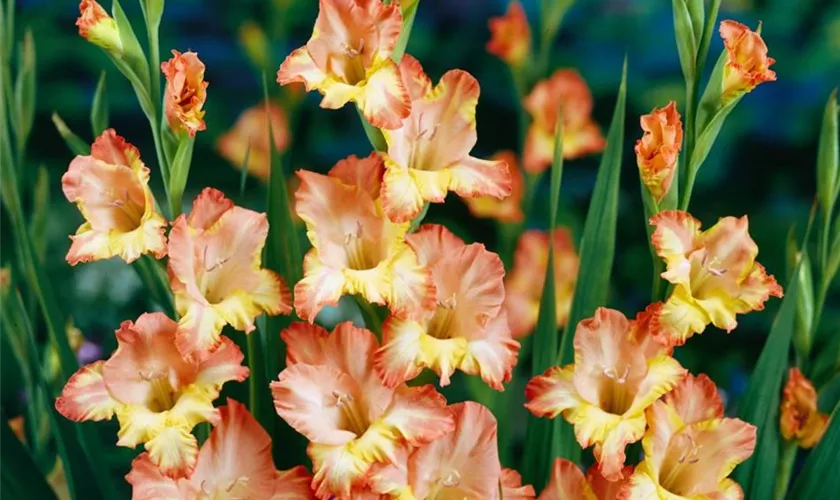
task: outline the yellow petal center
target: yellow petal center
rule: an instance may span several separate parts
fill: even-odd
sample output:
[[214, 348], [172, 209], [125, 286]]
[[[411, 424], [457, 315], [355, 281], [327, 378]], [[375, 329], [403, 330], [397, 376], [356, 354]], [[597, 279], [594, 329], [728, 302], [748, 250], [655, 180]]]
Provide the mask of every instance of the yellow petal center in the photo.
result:
[[452, 338], [456, 332], [454, 327], [455, 323], [456, 298], [454, 294], [442, 302], [438, 302], [436, 310], [434, 315], [427, 326], [427, 334], [435, 338], [443, 340]]
[[174, 390], [169, 380], [168, 376], [164, 373], [148, 374], [141, 371], [139, 374], [141, 378], [147, 381], [149, 385], [149, 393], [146, 405], [151, 411], [158, 413], [172, 409], [179, 396], [178, 391]]
[[352, 432], [358, 436], [362, 436], [367, 430], [370, 425], [365, 413], [360, 406], [357, 400], [350, 394], [344, 393], [334, 390], [331, 395], [335, 398], [335, 406], [340, 409], [343, 416], [342, 429]]

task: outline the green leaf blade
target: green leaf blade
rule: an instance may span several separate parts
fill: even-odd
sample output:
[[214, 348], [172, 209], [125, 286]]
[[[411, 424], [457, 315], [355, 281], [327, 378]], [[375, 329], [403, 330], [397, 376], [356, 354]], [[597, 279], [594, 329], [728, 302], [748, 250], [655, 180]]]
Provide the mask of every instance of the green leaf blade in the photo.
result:
[[97, 137], [108, 128], [109, 120], [109, 109], [107, 97], [106, 74], [103, 70], [99, 79], [93, 98], [90, 118], [93, 136]]
[[834, 498], [840, 490], [840, 475], [838, 471], [838, 455], [840, 455], [840, 405], [837, 405], [832, 413], [831, 420], [823, 437], [809, 456], [792, 488], [788, 498], [792, 500], [803, 499]]

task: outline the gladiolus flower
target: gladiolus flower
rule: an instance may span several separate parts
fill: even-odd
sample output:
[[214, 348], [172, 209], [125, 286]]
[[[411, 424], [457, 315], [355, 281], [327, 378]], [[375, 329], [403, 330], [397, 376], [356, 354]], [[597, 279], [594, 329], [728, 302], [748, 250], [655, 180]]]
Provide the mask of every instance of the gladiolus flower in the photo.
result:
[[205, 66], [198, 58], [197, 54], [191, 51], [183, 53], [173, 50], [173, 56], [169, 61], [161, 63], [161, 69], [166, 79], [167, 84], [164, 99], [164, 109], [166, 117], [171, 129], [176, 133], [186, 132], [193, 138], [197, 132], [207, 129], [203, 118], [205, 113], [203, 109], [206, 98], [206, 89], [208, 84], [204, 79]]
[[819, 442], [826, 429], [830, 417], [826, 414], [818, 411], [817, 404], [817, 395], [813, 385], [801, 372], [798, 368], [790, 368], [788, 375], [788, 380], [784, 388], [781, 406], [780, 427], [782, 435], [786, 441], [795, 440], [801, 448], [811, 448]]
[[573, 462], [560, 458], [556, 458], [553, 464], [549, 483], [539, 496], [537, 500], [616, 500], [622, 489], [628, 482], [633, 472], [633, 466], [625, 466], [622, 471], [623, 480], [608, 481], [602, 476], [597, 466], [592, 466], [586, 476]]
[[524, 9], [518, 0], [512, 0], [503, 16], [491, 18], [488, 23], [491, 33], [491, 39], [487, 44], [487, 51], [495, 55], [513, 67], [521, 66], [529, 56], [531, 49], [531, 36], [530, 27]]
[[132, 462], [132, 468], [126, 479], [133, 489], [132, 500], [152, 500], [167, 499], [190, 500], [207, 498], [308, 500], [314, 497], [309, 486], [311, 477], [303, 466], [299, 466], [287, 471], [279, 471], [275, 469], [271, 452], [271, 438], [241, 403], [228, 399], [227, 406], [219, 408], [219, 422], [199, 451], [194, 470], [185, 477], [176, 479], [163, 475], [150, 459], [148, 453], [143, 453]]
[[180, 351], [186, 356], [213, 349], [220, 343], [220, 331], [227, 324], [248, 334], [255, 329], [254, 320], [262, 313], [273, 315], [291, 313], [291, 293], [282, 278], [273, 271], [261, 268], [262, 252], [268, 233], [267, 215], [236, 206], [218, 190], [206, 188], [196, 198], [189, 216], [182, 215], [176, 220], [170, 233], [169, 250], [169, 277], [180, 317], [177, 344]]
[[306, 255], [304, 261], [304, 278], [295, 285], [295, 310], [300, 317], [311, 322], [325, 305], [335, 305], [343, 294], [359, 294], [372, 303], [388, 304], [392, 313], [401, 317], [419, 317], [435, 308], [432, 279], [428, 270], [420, 264], [414, 252], [404, 240], [410, 223], [394, 223], [385, 216], [378, 198], [383, 171], [382, 160], [375, 154], [363, 159], [352, 156], [339, 162], [326, 176], [306, 171], [297, 171], [301, 184], [295, 195], [296, 200], [295, 209], [307, 228], [307, 235], [313, 247]]
[[[505, 282], [506, 295], [505, 306], [511, 331], [514, 338], [520, 338], [530, 333], [536, 325], [548, 262], [549, 248], [549, 240], [548, 233], [536, 230], [530, 230], [523, 233], [519, 240], [514, 256], [514, 265]], [[565, 228], [559, 227], [553, 232], [554, 246], [555, 307], [558, 327], [566, 326], [578, 273], [579, 258], [575, 251], [570, 232]]]
[[620, 498], [624, 500], [639, 500], [653, 498], [664, 498], [679, 500], [706, 498], [743, 499], [743, 492], [738, 484], [727, 477], [734, 468], [752, 455], [756, 441], [756, 427], [737, 419], [723, 417], [723, 404], [712, 381], [704, 375], [696, 377], [688, 375], [663, 400], [655, 402], [647, 411], [648, 429], [643, 440], [644, 461], [636, 467], [629, 484], [623, 489]]
[[129, 264], [144, 254], [152, 254], [158, 259], [166, 255], [166, 240], [164, 234], [166, 222], [155, 209], [154, 198], [149, 187], [149, 171], [140, 159], [139, 151], [112, 129], [107, 129], [93, 142], [90, 156], [76, 156], [62, 178], [62, 189], [68, 201], [75, 203], [86, 220], [70, 238], [73, 242], [66, 257], [70, 265], [118, 256]]
[[108, 51], [116, 53], [121, 53], [123, 49], [119, 31], [115, 20], [109, 16], [102, 6], [94, 0], [81, 0], [79, 7], [80, 15], [76, 22], [80, 35], [90, 42]]
[[524, 107], [530, 114], [533, 120], [527, 134], [523, 160], [525, 171], [534, 174], [542, 172], [553, 162], [554, 142], [558, 113], [562, 113], [563, 141], [563, 159], [576, 159], [586, 155], [602, 151], [607, 144], [598, 126], [591, 117], [593, 102], [589, 88], [578, 72], [572, 69], [559, 69], [549, 79], [538, 82], [523, 102]]
[[398, 454], [407, 446], [421, 446], [453, 430], [453, 418], [442, 396], [430, 385], [411, 387], [404, 385], [390, 389], [381, 382], [373, 367], [374, 354], [380, 345], [373, 333], [347, 322], [338, 325], [331, 335], [316, 325], [297, 322], [281, 334], [287, 346], [287, 367], [271, 386], [277, 413], [310, 441], [308, 453], [313, 462], [314, 478], [312, 486], [319, 498], [351, 498], [351, 490], [362, 486], [369, 470], [375, 463], [395, 462]]
[[511, 182], [509, 167], [502, 161], [482, 160], [469, 155], [477, 141], [475, 112], [480, 92], [478, 81], [465, 71], [451, 70], [444, 74], [434, 89], [418, 61], [410, 56], [404, 56], [400, 66], [403, 81], [412, 98], [411, 114], [402, 121], [402, 127], [395, 130], [384, 130], [383, 134], [388, 147], [385, 157], [385, 173], [382, 189], [382, 199], [385, 212], [394, 222], [407, 222], [419, 214], [425, 202], [443, 203], [448, 191], [452, 191], [464, 198], [491, 196], [502, 199], [511, 194]]
[[391, 57], [402, 27], [402, 15], [397, 1], [385, 6], [380, 0], [320, 0], [318, 17], [311, 37], [306, 45], [293, 51], [280, 66], [276, 79], [281, 85], [302, 82], [308, 91], [317, 90], [323, 95], [322, 108], [339, 109], [349, 102], [355, 102], [368, 121], [376, 127], [391, 129], [400, 127], [402, 119], [408, 116], [411, 108], [410, 99], [400, 79], [399, 68]]
[[495, 154], [491, 160], [507, 163], [511, 179], [511, 195], [501, 200], [493, 196], [483, 196], [463, 199], [473, 216], [483, 218], [491, 218], [503, 222], [521, 222], [524, 216], [522, 210], [521, 205], [524, 194], [524, 183], [522, 174], [518, 167], [518, 161], [516, 155], [513, 151], [506, 150]]
[[[269, 181], [272, 149], [282, 154], [289, 145], [290, 139], [287, 118], [283, 108], [274, 104], [269, 104], [268, 112], [265, 105], [259, 104], [243, 112], [232, 129], [218, 139], [217, 148], [221, 155], [231, 163], [237, 169], [242, 168], [247, 155], [247, 172], [264, 181]], [[268, 124], [270, 120], [273, 139], [273, 145], [269, 140]]]
[[681, 120], [674, 101], [670, 101], [665, 107], [653, 110], [650, 114], [641, 116], [641, 126], [644, 131], [643, 137], [637, 141], [635, 148], [636, 156], [642, 182], [657, 202], [661, 201], [670, 189], [682, 144], [683, 132]]
[[685, 211], [663, 211], [651, 218], [650, 223], [656, 227], [651, 239], [657, 253], [666, 263], [666, 270], [661, 276], [674, 285], [674, 292], [652, 320], [653, 333], [672, 345], [681, 345], [693, 334], [702, 332], [709, 323], [729, 332], [737, 326], [736, 315], [762, 309], [770, 296], [782, 297], [783, 292], [773, 276], [767, 274], [765, 268], [755, 260], [759, 249], [748, 233], [748, 220], [746, 216], [741, 218], [725, 217], [707, 231], [700, 231], [701, 223]]
[[776, 73], [768, 68], [776, 61], [767, 56], [768, 49], [764, 41], [759, 33], [751, 31], [747, 26], [731, 20], [725, 20], [721, 22], [719, 30], [727, 53], [727, 60], [724, 70], [721, 99], [726, 102], [746, 92], [750, 92], [761, 83], [776, 80]]
[[183, 358], [175, 346], [178, 325], [161, 313], [147, 313], [140, 316], [135, 323], [126, 320], [116, 332], [118, 347], [110, 359], [84, 366], [69, 379], [55, 405], [60, 414], [75, 422], [110, 420], [115, 414], [120, 424], [118, 446], [133, 448], [144, 442], [150, 460], [166, 475], [174, 477], [189, 473], [196, 461], [197, 443], [191, 431], [196, 424], [207, 421], [217, 423], [219, 414], [212, 404], [226, 381], [243, 381], [249, 374], [248, 368], [240, 365], [243, 357], [239, 348], [228, 339], [224, 339], [218, 348], [201, 362]]
[[497, 423], [491, 412], [480, 404], [469, 401], [452, 405], [450, 409], [455, 421], [455, 429], [430, 443], [415, 450], [409, 455], [404, 467], [393, 465], [382, 467], [372, 475], [373, 490], [385, 494], [403, 493], [399, 498], [434, 500], [455, 499], [497, 499], [501, 470], [497, 448]]
[[457, 369], [469, 374], [477, 374], [495, 390], [503, 390], [502, 383], [510, 380], [520, 346], [511, 336], [502, 306], [504, 298], [504, 267], [498, 256], [486, 250], [483, 244], [467, 245], [441, 225], [424, 225], [418, 232], [407, 236], [408, 243], [416, 251], [420, 264], [429, 268], [434, 279], [436, 294], [436, 307], [417, 321], [390, 316], [383, 325], [383, 347], [376, 354], [376, 368], [386, 385], [392, 387], [418, 376], [425, 366], [439, 374], [441, 387], [449, 384], [451, 374]]
[[573, 425], [578, 443], [584, 448], [595, 445], [594, 452], [601, 472], [606, 479], [613, 481], [621, 478], [625, 459], [625, 446], [641, 439], [645, 431], [645, 409], [661, 396], [671, 390], [686, 372], [677, 361], [668, 355], [668, 348], [653, 341], [647, 332], [639, 332], [635, 322], [628, 321], [620, 312], [600, 307], [593, 317], [579, 322], [574, 339], [575, 363], [560, 367], [553, 367], [530, 381], [526, 388], [526, 407], [536, 416], [553, 418], [562, 413], [564, 419]]

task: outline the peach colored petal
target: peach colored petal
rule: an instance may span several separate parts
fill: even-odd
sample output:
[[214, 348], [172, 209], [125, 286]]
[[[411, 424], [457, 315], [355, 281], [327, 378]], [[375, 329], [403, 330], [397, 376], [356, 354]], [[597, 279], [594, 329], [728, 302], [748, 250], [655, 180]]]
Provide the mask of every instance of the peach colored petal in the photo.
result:
[[655, 228], [652, 237], [652, 243], [657, 252], [669, 265], [673, 262], [680, 263], [696, 248], [700, 234], [701, 223], [696, 219], [686, 212], [673, 210], [669, 211], [663, 211], [651, 218], [650, 222]]
[[497, 422], [489, 411], [478, 403], [467, 402], [452, 405], [451, 409], [455, 420], [455, 427], [454, 431], [417, 450], [409, 459], [409, 477], [414, 479], [411, 483], [413, 494], [418, 498], [494, 498], [498, 492], [501, 469], [497, 451]]
[[587, 473], [586, 478], [595, 496], [599, 500], [617, 500], [622, 492], [629, 483], [634, 472], [634, 466], [625, 466], [621, 473], [624, 479], [613, 481], [609, 481], [602, 475], [597, 466], [593, 465]]
[[356, 98], [357, 105], [367, 120], [374, 126], [386, 129], [392, 129], [399, 128], [402, 124], [402, 120], [408, 116], [410, 111], [410, 97], [402, 82], [397, 64], [390, 60], [384, 60], [381, 65], [368, 79], [364, 89], [364, 93]]
[[325, 445], [310, 443], [307, 452], [313, 464], [314, 475], [312, 485], [317, 497], [323, 499], [335, 498], [342, 500], [349, 500], [353, 498], [351, 491], [354, 485], [361, 481], [371, 466], [371, 463], [360, 456], [352, 453], [346, 447]]
[[429, 266], [434, 266], [446, 256], [456, 251], [465, 246], [465, 242], [444, 226], [439, 224], [423, 224], [413, 233], [406, 236], [406, 241], [416, 253], [418, 260], [422, 265]]
[[271, 383], [271, 388], [277, 413], [293, 427], [311, 441], [321, 444], [334, 446], [344, 444], [358, 437], [355, 431], [343, 428], [356, 424], [350, 424], [341, 406], [336, 403], [338, 398], [333, 394], [359, 396], [361, 392], [352, 377], [334, 367], [325, 365], [319, 366], [297, 364], [284, 369], [277, 381]]
[[220, 409], [220, 421], [200, 450], [190, 481], [198, 485], [205, 494], [216, 492], [243, 498], [271, 498], [274, 492], [276, 480], [276, 472], [271, 453], [271, 439], [244, 406], [235, 401], [228, 399], [226, 406]]
[[429, 77], [427, 76], [418, 60], [409, 54], [404, 54], [400, 62], [400, 72], [403, 84], [413, 102], [421, 99], [427, 95], [432, 90], [433, 86]]
[[295, 286], [294, 293], [294, 309], [299, 316], [307, 321], [312, 322], [323, 307], [328, 305], [333, 306], [337, 305], [339, 300], [344, 293], [346, 280], [340, 271], [321, 264], [317, 250], [313, 248], [305, 255], [303, 264], [304, 276]]
[[64, 417], [77, 422], [89, 420], [99, 421], [112, 419], [116, 408], [121, 404], [112, 396], [108, 390], [103, 377], [103, 371], [104, 361], [98, 361], [81, 368], [70, 378], [55, 402], [55, 408]]
[[688, 374], [662, 399], [664, 403], [674, 408], [682, 421], [686, 424], [690, 424], [712, 419], [723, 417], [723, 403], [715, 385], [707, 375], [703, 374], [696, 376]]
[[377, 152], [373, 152], [369, 156], [362, 158], [353, 155], [341, 160], [330, 170], [328, 175], [338, 179], [343, 183], [349, 186], [354, 186], [367, 193], [370, 199], [374, 200], [378, 198], [384, 173], [384, 164], [382, 158]]
[[62, 188], [66, 198], [76, 204], [86, 221], [71, 238], [73, 242], [66, 258], [71, 265], [118, 256], [130, 264], [143, 254], [152, 254], [159, 259], [166, 253], [164, 232], [165, 222], [155, 209], [153, 196], [148, 186], [150, 172], [141, 161], [137, 149], [122, 138], [112, 129], [108, 129], [97, 138], [92, 147], [92, 155], [75, 157], [62, 179]]
[[516, 364], [520, 347], [520, 343], [510, 337], [511, 336], [505, 311], [501, 311], [498, 316], [486, 325], [482, 336], [470, 339], [467, 345], [465, 355], [459, 367], [464, 373], [478, 375], [482, 378], [482, 380], [493, 388], [500, 391], [504, 390], [503, 385], [511, 380], [513, 368]]
[[602, 500], [596, 496], [581, 470], [572, 462], [568, 460], [557, 457], [554, 461], [549, 482], [538, 498], [540, 500]]
[[229, 338], [223, 337], [220, 343], [214, 351], [206, 355], [198, 365], [198, 371], [194, 383], [200, 386], [221, 388], [223, 384], [229, 381], [242, 382], [249, 376], [249, 368], [241, 365], [244, 355], [238, 346]]
[[531, 46], [531, 36], [530, 27], [524, 9], [518, 1], [515, 0], [509, 3], [507, 11], [503, 16], [490, 18], [489, 25], [492, 37], [486, 46], [487, 51], [501, 59], [511, 66], [517, 66], [523, 63], [530, 54]]
[[177, 481], [163, 474], [158, 467], [151, 460], [148, 453], [142, 453], [132, 461], [131, 471], [125, 477], [126, 481], [132, 486], [132, 500], [180, 500], [183, 498], [178, 486]]
[[179, 477], [190, 473], [195, 462], [198, 451], [198, 444], [194, 435], [181, 426], [167, 426], [154, 433], [153, 437], [146, 442], [145, 447], [149, 454], [151, 460], [160, 468], [161, 472], [170, 477]]
[[574, 375], [574, 365], [568, 365], [563, 367], [551, 367], [543, 374], [535, 377], [526, 385], [526, 400], [525, 407], [536, 416], [541, 417], [555, 418], [564, 411], [582, 404], [582, 400], [576, 392], [573, 381]]
[[194, 137], [197, 131], [206, 130], [203, 107], [206, 99], [206, 89], [208, 84], [204, 79], [205, 66], [198, 58], [197, 54], [191, 51], [183, 53], [173, 50], [171, 60], [161, 63], [161, 70], [167, 82], [164, 98], [164, 112], [171, 129], [176, 133], [187, 132], [190, 137]]
[[310, 484], [312, 481], [312, 477], [304, 466], [298, 466], [286, 471], [277, 471], [276, 475], [274, 493], [272, 500], [313, 500], [316, 498]]
[[507, 163], [511, 181], [511, 189], [510, 196], [501, 199], [491, 196], [471, 197], [464, 200], [473, 215], [482, 218], [493, 218], [502, 222], [520, 222], [523, 217], [521, 206], [524, 190], [522, 173], [519, 169], [516, 153], [507, 150], [495, 154], [491, 159]]
[[520, 475], [516, 470], [507, 468], [502, 468], [500, 480], [502, 492], [501, 498], [504, 500], [531, 500], [535, 498], [535, 492], [533, 486], [529, 485], [522, 485], [522, 479]]

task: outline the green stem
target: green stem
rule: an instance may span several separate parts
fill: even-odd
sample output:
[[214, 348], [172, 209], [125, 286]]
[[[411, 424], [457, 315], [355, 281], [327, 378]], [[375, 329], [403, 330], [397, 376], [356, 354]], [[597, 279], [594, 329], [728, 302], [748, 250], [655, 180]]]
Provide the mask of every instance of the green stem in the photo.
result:
[[774, 500], [783, 500], [788, 489], [798, 448], [796, 441], [784, 441], [782, 445], [781, 455], [778, 466], [777, 475], [776, 488], [774, 494]]
[[686, 82], [686, 115], [685, 124], [686, 130], [685, 137], [684, 160], [682, 164], [686, 165], [685, 179], [683, 189], [681, 190], [682, 196], [680, 206], [680, 210], [687, 211], [692, 193], [697, 171], [697, 169], [691, 162], [696, 139], [695, 135], [696, 119], [696, 99], [698, 80], [695, 78]]

